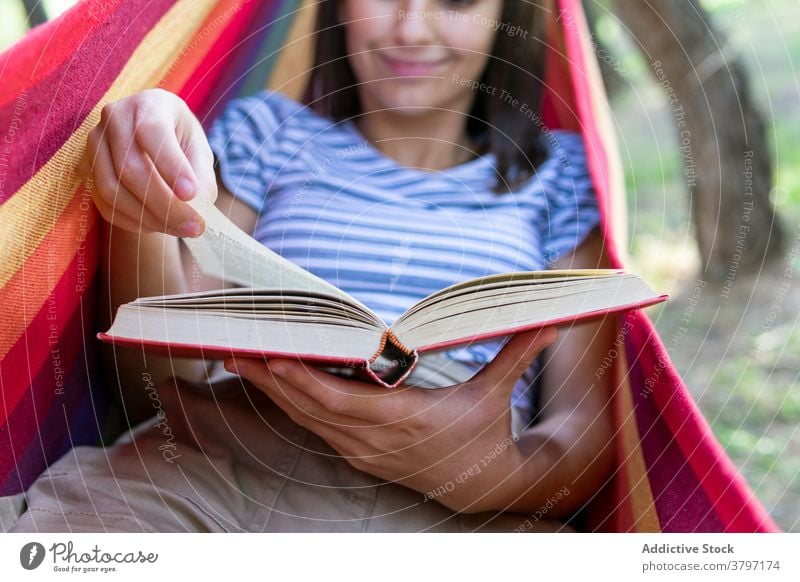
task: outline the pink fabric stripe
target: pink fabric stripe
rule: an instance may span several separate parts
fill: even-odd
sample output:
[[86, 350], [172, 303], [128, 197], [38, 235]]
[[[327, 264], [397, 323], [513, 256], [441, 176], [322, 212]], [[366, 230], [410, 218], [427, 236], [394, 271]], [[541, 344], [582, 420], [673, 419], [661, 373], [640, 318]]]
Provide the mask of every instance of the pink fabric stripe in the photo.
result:
[[[31, 368], [26, 349], [21, 350], [20, 358], [15, 360], [3, 359], [3, 376], [9, 373], [21, 379], [31, 379], [22, 396], [13, 406], [3, 398], [9, 417], [3, 419], [7, 429], [0, 434], [0, 483], [4, 482], [30, 444], [42, 428], [41, 424], [51, 406], [56, 405], [60, 399], [66, 400], [67, 381], [75, 366], [85, 366], [84, 361], [77, 359], [85, 344], [85, 325], [91, 325], [91, 310], [82, 315], [78, 305], [78, 296], [69, 292], [68, 297], [75, 300], [69, 304], [57, 300], [56, 319], [48, 320], [49, 310], [46, 302], [40, 313], [47, 325], [55, 324], [59, 332], [58, 342], [49, 344], [48, 332], [32, 333], [28, 330], [20, 342], [22, 348], [45, 348], [45, 359], [35, 368]], [[77, 278], [77, 256], [55, 289], [55, 298], [64, 297], [66, 292], [74, 288]], [[57, 385], [55, 375], [56, 362], [62, 370], [62, 386]], [[87, 390], [89, 386], [72, 386], [82, 392]], [[29, 407], [21, 406], [28, 401]]]
[[[11, 495], [26, 490], [41, 472], [63, 452], [64, 444], [75, 438], [75, 445], [87, 443], [87, 434], [100, 434], [98, 425], [78, 427], [71, 433], [70, 421], [90, 391], [85, 348], [93, 349], [91, 345], [85, 345], [84, 331], [91, 328], [92, 320], [91, 308], [82, 312], [76, 309], [63, 334], [64, 344], [70, 348], [64, 352], [64, 376], [63, 393], [56, 395], [52, 369], [45, 366], [40, 369], [31, 386], [5, 423], [0, 426], [0, 495]], [[93, 363], [93, 358], [89, 358], [88, 364]]]
[[643, 313], [637, 313], [633, 330], [629, 337], [636, 347], [647, 344], [650, 349], [642, 351], [641, 364], [643, 370], [662, 370], [653, 387], [652, 397], [658, 407], [665, 422], [698, 478], [706, 494], [725, 525], [725, 530], [732, 532], [760, 532], [779, 531], [777, 526], [750, 489], [719, 443], [691, 397], [671, 362], [649, 319]]
[[[23, 38], [0, 55], [0, 77], [3, 89], [0, 99], [0, 107], [4, 106], [25, 90], [43, 81], [54, 71], [67, 61], [73, 59], [89, 37], [105, 24], [119, 6], [119, 2], [95, 2], [80, 2], [60, 17], [52, 20], [28, 32]], [[51, 45], [58, 45], [58, 53], [51, 49]], [[42, 50], [27, 50], [31, 45]], [[24, 73], [22, 74], [9, 74], [9, 70]]]
[[[570, 73], [576, 102], [588, 158], [588, 165], [598, 197], [598, 201], [601, 215], [601, 226], [605, 241], [606, 250], [614, 268], [623, 267], [613, 236], [611, 225], [613, 215], [611, 206], [612, 202], [608, 174], [608, 161], [603, 140], [594, 121], [594, 113], [591, 94], [592, 88], [586, 75], [587, 66], [581, 41], [583, 39], [567, 26], [567, 17], [562, 17], [559, 21], [564, 28], [565, 46], [571, 69]], [[583, 22], [583, 10], [579, 0], [558, 0], [558, 8], [565, 14], [574, 17], [574, 21], [579, 24]]]
[[[718, 516], [687, 459], [674, 441], [674, 436], [664, 421], [653, 395], [648, 391], [647, 386], [656, 379], [653, 368], [649, 365], [651, 350], [650, 340], [626, 342], [626, 355], [628, 362], [634, 407], [642, 450], [648, 470], [648, 478], [663, 532], [715, 532], [724, 531], [725, 525]], [[638, 326], [643, 326], [638, 314], [629, 314], [629, 322], [633, 325], [631, 334], [635, 334]]]
[[124, 1], [106, 25], [101, 27], [65, 60], [62, 53], [73, 48], [56, 43], [49, 49], [35, 42], [36, 37], [17, 46], [13, 60], [3, 72], [2, 83], [6, 78], [23, 77], [27, 74], [18, 64], [35, 57], [44, 60], [63, 60], [63, 64], [0, 109], [0, 128], [13, 128], [13, 135], [6, 131], [5, 144], [11, 149], [7, 154], [14, 171], [8, 172], [0, 196], [0, 205], [12, 196], [46, 164], [80, 125], [113, 83], [140, 42], [176, 0], [150, 0], [145, 4]]
[[[230, 64], [242, 39], [243, 34], [252, 23], [252, 17], [258, 8], [257, 3], [251, 2], [241, 8], [218, 39], [179, 93], [203, 123], [207, 122], [204, 115], [214, 107], [215, 103], [208, 103], [209, 98], [217, 87], [220, 78]], [[226, 99], [236, 95], [225, 94]]]

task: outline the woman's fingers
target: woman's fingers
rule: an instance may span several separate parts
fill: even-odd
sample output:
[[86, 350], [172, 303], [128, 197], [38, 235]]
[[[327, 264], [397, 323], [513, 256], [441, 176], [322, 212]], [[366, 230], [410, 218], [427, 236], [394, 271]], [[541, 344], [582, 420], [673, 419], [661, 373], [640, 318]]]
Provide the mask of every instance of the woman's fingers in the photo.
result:
[[317, 410], [317, 414], [310, 412], [308, 408], [316, 405], [312, 402], [304, 399], [303, 395], [292, 389], [286, 389], [282, 387], [270, 376], [270, 371], [258, 375], [258, 383], [248, 379], [261, 390], [286, 413], [292, 421], [316, 434], [323, 439], [341, 455], [356, 467], [360, 467], [360, 459], [367, 453], [368, 447], [364, 440], [351, 434], [354, 428], [346, 423], [351, 422], [358, 419], [344, 419], [340, 422], [336, 420], [332, 422], [325, 412]]
[[114, 226], [133, 233], [149, 234], [158, 231], [144, 227], [140, 222], [131, 219], [119, 213], [115, 213], [114, 209], [105, 204], [102, 200], [95, 199], [95, 203], [100, 213], [106, 221]]
[[197, 182], [193, 168], [187, 156], [183, 150], [176, 134], [177, 125], [174, 120], [163, 119], [159, 116], [148, 116], [146, 111], [137, 111], [137, 117], [134, 128], [135, 139], [143, 152], [151, 159], [158, 174], [165, 184], [180, 200], [187, 201], [192, 199], [197, 191]]
[[97, 142], [97, 137], [90, 135], [90, 145], [86, 150], [94, 153], [94, 158], [89, 163], [93, 166], [94, 177], [93, 198], [101, 214], [109, 222], [134, 233], [141, 232], [145, 233], [164, 230], [156, 218], [125, 186], [120, 183], [114, 171], [111, 155], [105, 142]]
[[[163, 155], [162, 167], [168, 168], [173, 182], [188, 169], [188, 163], [182, 153], [176, 154], [175, 123], [162, 115], [147, 119], [140, 128], [135, 127], [136, 108], [144, 108], [140, 102], [114, 104], [104, 107], [99, 128], [101, 141], [107, 143], [116, 177], [156, 219], [159, 225], [157, 230], [178, 236], [198, 236], [204, 228], [203, 220], [193, 208], [179, 199], [168, 185], [153, 161]], [[139, 144], [144, 140], [153, 151], [145, 151]], [[177, 170], [172, 168], [177, 163]]]
[[331, 409], [291, 383], [285, 380], [278, 379], [264, 362], [243, 358], [237, 358], [234, 363], [231, 359], [232, 369], [238, 374], [246, 378], [270, 397], [281, 397], [292, 403], [295, 408], [301, 413], [318, 420], [345, 428], [367, 428], [373, 425], [361, 418], [347, 415]]
[[526, 370], [543, 349], [558, 339], [558, 329], [552, 326], [536, 330], [520, 333], [512, 337], [503, 347], [494, 360], [485, 366], [478, 376], [481, 382], [485, 382], [494, 387], [506, 383], [513, 384]]
[[181, 133], [183, 139], [182, 147], [195, 174], [195, 187], [198, 194], [207, 196], [212, 202], [216, 201], [218, 194], [217, 182], [214, 167], [214, 158], [207, 139], [199, 123], [193, 118], [185, 123], [193, 128]]

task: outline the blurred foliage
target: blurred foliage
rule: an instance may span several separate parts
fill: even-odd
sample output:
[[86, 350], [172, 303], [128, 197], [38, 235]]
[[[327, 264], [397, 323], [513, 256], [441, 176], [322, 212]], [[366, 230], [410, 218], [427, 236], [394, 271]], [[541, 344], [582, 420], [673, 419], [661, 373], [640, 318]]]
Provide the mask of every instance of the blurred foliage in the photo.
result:
[[[9, 46], [23, 34], [27, 29], [27, 17], [21, 0], [0, 0], [0, 50], [3, 50]], [[75, 4], [77, 0], [40, 0], [43, 7], [47, 15], [51, 18], [60, 14], [71, 6]]]

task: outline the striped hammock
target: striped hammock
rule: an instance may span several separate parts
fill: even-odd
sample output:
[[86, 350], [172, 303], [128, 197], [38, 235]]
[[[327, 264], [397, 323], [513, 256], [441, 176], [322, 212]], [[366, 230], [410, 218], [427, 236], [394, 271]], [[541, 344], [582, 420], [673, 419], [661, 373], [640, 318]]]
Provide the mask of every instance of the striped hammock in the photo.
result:
[[[36, 29], [0, 57], [0, 442], [0, 496], [23, 492], [44, 468], [72, 446], [97, 442], [110, 390], [99, 381], [93, 311], [96, 301], [100, 219], [75, 169], [89, 130], [98, 122], [102, 105], [148, 88], [161, 87], [181, 95], [207, 127], [228, 100], [269, 86], [299, 99], [311, 61], [315, 2], [308, 0], [85, 0], [56, 20]], [[642, 311], [619, 316], [615, 366], [609, 369], [617, 385], [612, 404], [615, 411], [617, 467], [611, 480], [586, 506], [585, 528], [592, 531], [739, 532], [774, 531], [776, 527], [716, 441], [671, 362], [650, 321]], [[582, 132], [601, 210], [606, 247], [615, 267], [625, 266], [626, 211], [621, 171], [608, 108], [579, 0], [557, 0], [551, 24], [543, 121], [548, 125]]]

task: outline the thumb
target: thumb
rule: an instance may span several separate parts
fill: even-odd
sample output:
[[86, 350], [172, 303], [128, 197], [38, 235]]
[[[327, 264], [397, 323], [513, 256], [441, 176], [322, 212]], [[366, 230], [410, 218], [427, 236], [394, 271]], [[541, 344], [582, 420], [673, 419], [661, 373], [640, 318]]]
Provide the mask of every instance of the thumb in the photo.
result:
[[497, 355], [479, 374], [480, 380], [495, 388], [506, 382], [512, 386], [522, 375], [544, 348], [556, 341], [559, 335], [559, 330], [555, 327], [551, 326], [534, 330], [518, 333], [511, 338]]

